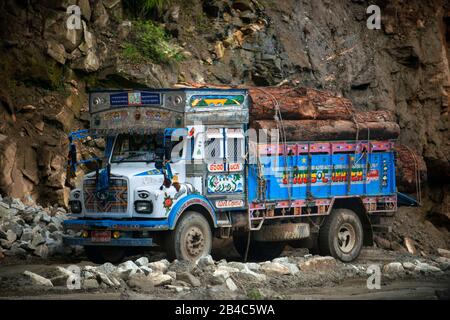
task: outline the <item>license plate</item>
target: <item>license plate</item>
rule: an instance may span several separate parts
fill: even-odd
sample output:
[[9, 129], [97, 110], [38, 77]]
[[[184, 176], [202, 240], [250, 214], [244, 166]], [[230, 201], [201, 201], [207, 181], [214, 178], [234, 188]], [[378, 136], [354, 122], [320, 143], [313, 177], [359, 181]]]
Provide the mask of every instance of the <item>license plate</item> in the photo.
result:
[[93, 242], [110, 242], [111, 240], [111, 232], [109, 231], [92, 231], [91, 236], [92, 243]]

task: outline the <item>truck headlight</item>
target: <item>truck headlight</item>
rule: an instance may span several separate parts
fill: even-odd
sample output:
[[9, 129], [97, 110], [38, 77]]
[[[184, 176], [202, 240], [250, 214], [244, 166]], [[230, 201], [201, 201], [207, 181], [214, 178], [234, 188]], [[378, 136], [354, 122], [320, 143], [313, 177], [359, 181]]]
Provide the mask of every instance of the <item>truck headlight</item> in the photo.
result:
[[150, 201], [143, 201], [139, 200], [141, 201], [135, 201], [134, 205], [135, 207], [135, 211], [139, 213], [143, 213], [148, 214], [153, 212], [153, 203]]
[[82, 209], [82, 206], [80, 201], [76, 200], [71, 200], [73, 201], [69, 201], [70, 208], [72, 213], [81, 213]]

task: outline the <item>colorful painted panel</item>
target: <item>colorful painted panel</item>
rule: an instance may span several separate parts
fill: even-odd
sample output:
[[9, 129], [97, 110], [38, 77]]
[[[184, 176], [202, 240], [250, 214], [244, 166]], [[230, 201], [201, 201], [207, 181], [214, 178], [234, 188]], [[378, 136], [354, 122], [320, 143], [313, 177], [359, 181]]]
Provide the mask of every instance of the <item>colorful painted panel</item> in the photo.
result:
[[272, 201], [305, 199], [309, 197], [316, 198], [330, 198], [335, 196], [368, 195], [389, 195], [395, 193], [395, 168], [393, 152], [379, 152], [370, 154], [349, 152], [336, 154], [321, 154], [282, 156], [263, 156], [259, 159], [264, 166], [263, 174], [266, 182], [266, 191], [264, 196], [258, 195], [258, 170], [256, 165], [249, 165], [248, 190], [249, 202], [259, 199], [264, 199]]
[[119, 213], [127, 213], [128, 198], [127, 181], [124, 179], [116, 179], [112, 178], [110, 182], [110, 186], [107, 191], [101, 192], [96, 192], [96, 184], [95, 179], [88, 179], [84, 181], [84, 196], [86, 212], [89, 213], [100, 213], [104, 212]]
[[244, 184], [244, 176], [239, 173], [235, 174], [228, 174], [212, 175], [208, 176], [207, 181], [207, 187], [208, 193], [228, 194], [241, 193], [243, 192]]
[[120, 106], [125, 106], [130, 105], [128, 106], [141, 105], [160, 105], [161, 101], [160, 94], [155, 92], [150, 92], [140, 91], [142, 92], [124, 92], [112, 94], [110, 96], [110, 103], [111, 107]]
[[241, 106], [244, 102], [244, 95], [193, 95], [190, 100], [190, 107], [213, 107], [234, 106]]

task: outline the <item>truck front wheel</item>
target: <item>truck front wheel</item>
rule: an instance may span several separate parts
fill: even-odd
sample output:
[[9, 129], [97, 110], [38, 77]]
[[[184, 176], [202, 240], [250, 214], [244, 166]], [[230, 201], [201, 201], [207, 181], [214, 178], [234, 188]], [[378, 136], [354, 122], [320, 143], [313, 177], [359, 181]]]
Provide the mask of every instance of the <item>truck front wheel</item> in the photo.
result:
[[178, 222], [175, 229], [168, 234], [166, 245], [166, 249], [167, 255], [170, 260], [178, 259], [179, 260], [184, 260], [195, 261], [201, 257], [210, 254], [212, 246], [212, 234], [210, 226], [208, 222], [204, 216], [197, 212], [189, 211], [184, 213]]
[[358, 257], [362, 247], [363, 241], [363, 228], [360, 220], [356, 213], [348, 209], [334, 209], [327, 218], [319, 233], [319, 246], [321, 255], [330, 255], [344, 262], [348, 262], [352, 261]]
[[122, 261], [125, 256], [125, 248], [121, 247], [105, 246], [86, 246], [84, 247], [87, 258], [91, 261], [98, 264], [102, 264], [106, 262], [114, 263], [118, 263]]

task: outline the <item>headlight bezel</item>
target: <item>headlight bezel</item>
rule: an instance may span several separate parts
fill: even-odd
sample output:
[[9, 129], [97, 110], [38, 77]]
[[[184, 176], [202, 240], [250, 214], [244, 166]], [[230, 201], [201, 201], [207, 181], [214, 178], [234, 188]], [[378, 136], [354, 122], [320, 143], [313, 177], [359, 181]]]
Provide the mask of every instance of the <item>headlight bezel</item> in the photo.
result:
[[[82, 211], [82, 206], [81, 201], [77, 200], [71, 200], [69, 201], [69, 205], [71, 212], [71, 213], [78, 214], [80, 214]], [[75, 205], [79, 207], [74, 207]]]
[[[138, 200], [134, 202], [134, 208], [137, 213], [142, 214], [149, 214], [153, 213], [153, 202], [148, 200]], [[144, 206], [145, 204], [146, 208], [142, 209], [142, 207], [140, 208], [139, 206]]]

